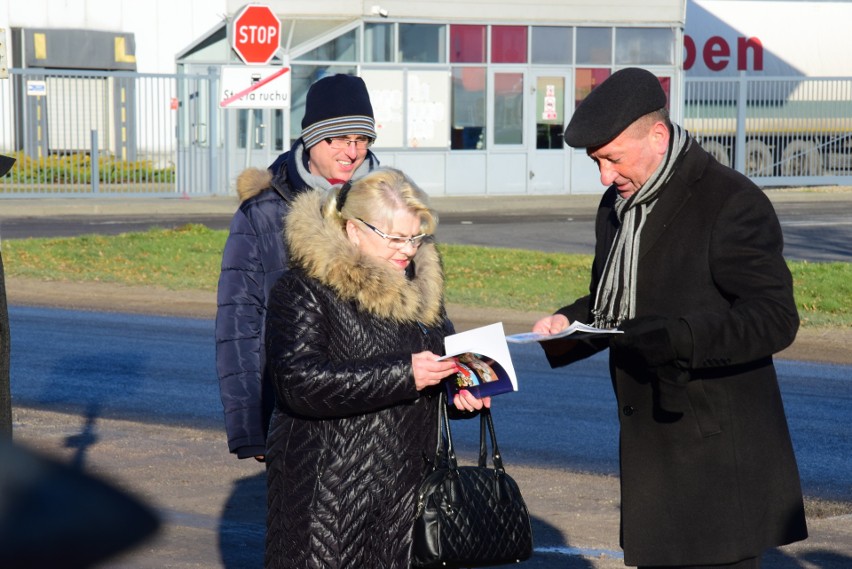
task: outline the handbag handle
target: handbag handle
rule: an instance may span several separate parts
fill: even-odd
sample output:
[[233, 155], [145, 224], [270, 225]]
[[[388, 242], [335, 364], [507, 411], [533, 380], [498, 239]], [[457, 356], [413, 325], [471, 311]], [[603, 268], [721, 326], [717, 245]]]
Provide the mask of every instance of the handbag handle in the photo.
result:
[[[444, 391], [439, 395], [438, 410], [438, 434], [434, 467], [438, 469], [446, 457], [448, 469], [454, 470], [458, 469], [447, 408], [448, 403]], [[480, 412], [480, 440], [478, 466], [484, 468], [487, 464], [486, 429], [491, 439], [492, 455], [492, 462], [494, 469], [501, 473], [505, 472], [500, 452], [497, 443], [496, 434], [490, 409], [484, 407]]]
[[439, 394], [438, 407], [438, 423], [437, 444], [433, 469], [441, 468], [446, 458], [447, 467], [451, 470], [457, 470], [457, 460], [455, 454], [447, 408], [447, 402], [446, 395], [443, 391]]
[[487, 457], [487, 452], [485, 432], [487, 428], [490, 435], [492, 451], [492, 463], [496, 471], [504, 472], [502, 458], [498, 446], [490, 408], [483, 408], [480, 412], [480, 446], [478, 463], [479, 467], [486, 467]]

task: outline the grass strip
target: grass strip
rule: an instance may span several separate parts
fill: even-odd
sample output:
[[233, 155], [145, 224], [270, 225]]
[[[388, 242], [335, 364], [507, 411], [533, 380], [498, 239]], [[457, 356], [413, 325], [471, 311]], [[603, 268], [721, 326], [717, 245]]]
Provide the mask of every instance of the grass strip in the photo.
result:
[[[222, 251], [228, 231], [210, 229], [202, 225], [189, 224], [175, 229], [155, 229], [112, 236], [90, 235], [67, 238], [38, 238], [2, 241], [6, 275], [49, 281], [104, 282], [138, 285], [155, 285], [175, 290], [196, 290], [215, 291], [217, 284]], [[525, 311], [549, 312], [586, 293], [592, 257], [588, 255], [549, 253], [525, 250], [441, 244], [447, 279], [447, 300], [452, 303], [476, 307], [508, 308]], [[791, 261], [787, 263], [793, 275], [796, 300], [803, 326], [852, 326], [852, 263]]]

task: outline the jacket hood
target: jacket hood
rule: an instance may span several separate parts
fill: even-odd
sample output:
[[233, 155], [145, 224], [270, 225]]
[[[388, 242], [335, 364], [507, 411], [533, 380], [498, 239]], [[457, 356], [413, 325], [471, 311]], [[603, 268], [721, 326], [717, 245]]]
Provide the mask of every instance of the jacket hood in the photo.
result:
[[325, 191], [315, 189], [296, 196], [285, 222], [285, 236], [290, 252], [290, 262], [302, 268], [308, 275], [334, 290], [342, 300], [355, 302], [362, 309], [379, 317], [404, 322], [418, 321], [431, 326], [439, 323], [443, 317], [443, 272], [440, 257], [434, 243], [428, 242], [422, 244], [413, 258], [414, 276], [410, 278], [395, 269], [361, 253], [349, 240], [340, 227], [322, 217], [321, 206]]
[[247, 168], [240, 173], [237, 179], [236, 188], [238, 199], [242, 202], [258, 194], [262, 191], [271, 188], [272, 174], [270, 171], [257, 168]]

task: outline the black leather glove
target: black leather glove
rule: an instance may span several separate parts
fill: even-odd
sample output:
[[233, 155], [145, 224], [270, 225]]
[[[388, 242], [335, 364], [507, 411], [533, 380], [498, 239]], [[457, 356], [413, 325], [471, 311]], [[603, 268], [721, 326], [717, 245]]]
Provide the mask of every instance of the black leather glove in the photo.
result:
[[640, 361], [651, 368], [655, 368], [667, 365], [675, 365], [680, 367], [679, 360], [684, 363], [690, 360], [693, 344], [691, 332], [687, 323], [683, 319], [658, 316], [644, 316], [624, 321], [618, 328], [624, 332], [612, 336], [610, 347], [620, 351], [622, 357]]

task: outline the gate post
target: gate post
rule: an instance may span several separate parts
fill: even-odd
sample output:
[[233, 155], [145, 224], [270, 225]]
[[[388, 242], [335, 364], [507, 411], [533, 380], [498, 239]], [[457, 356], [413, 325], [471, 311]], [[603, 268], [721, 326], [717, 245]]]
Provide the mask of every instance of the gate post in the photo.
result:
[[747, 79], [744, 71], [740, 71], [737, 83], [737, 113], [734, 166], [737, 171], [743, 174], [746, 174], [746, 121], [747, 89]]
[[220, 161], [215, 158], [218, 151], [218, 142], [217, 127], [219, 94], [218, 89], [219, 68], [211, 65], [208, 69], [208, 99], [208, 182], [210, 186], [204, 193], [211, 194], [215, 194], [219, 193], [218, 166]]
[[99, 154], [98, 135], [97, 130], [91, 130], [90, 168], [90, 175], [91, 179], [92, 193], [97, 194], [99, 191]]

